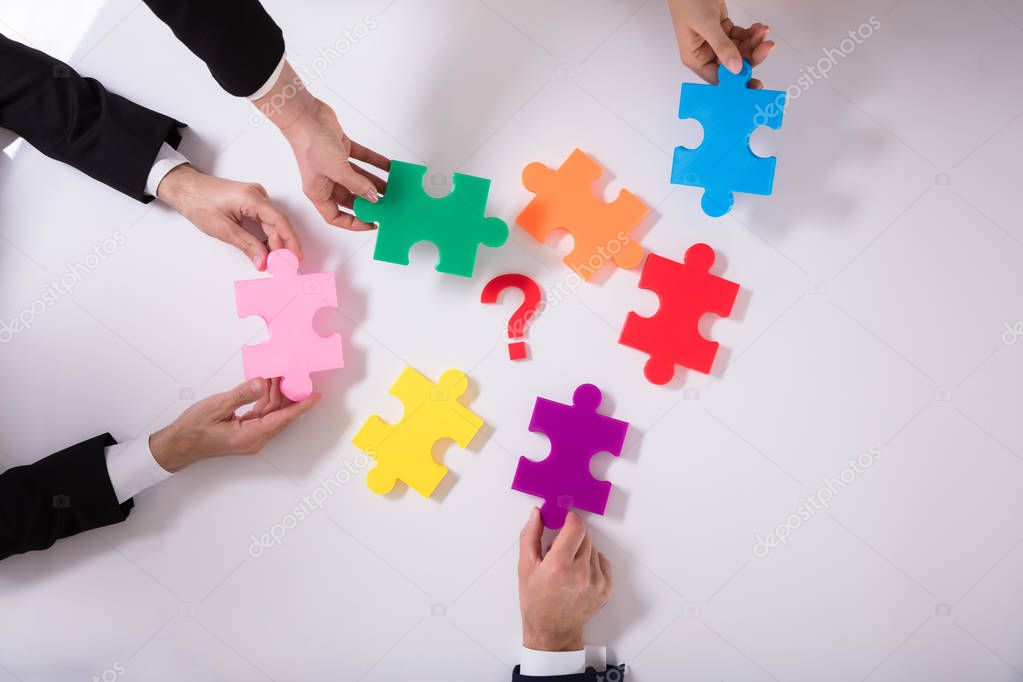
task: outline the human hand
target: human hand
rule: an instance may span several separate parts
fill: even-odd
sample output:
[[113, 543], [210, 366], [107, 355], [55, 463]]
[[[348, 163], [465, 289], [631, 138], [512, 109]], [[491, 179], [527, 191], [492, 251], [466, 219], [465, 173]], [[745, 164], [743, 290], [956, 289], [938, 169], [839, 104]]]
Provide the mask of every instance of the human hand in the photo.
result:
[[342, 128], [333, 109], [310, 94], [289, 63], [285, 62], [281, 75], [269, 93], [254, 102], [255, 106], [279, 128], [291, 146], [299, 168], [303, 191], [326, 222], [334, 226], [352, 230], [372, 230], [374, 225], [358, 220], [351, 212], [355, 198], [360, 196], [374, 204], [385, 189], [385, 181], [373, 173], [354, 163], [353, 159], [386, 171], [390, 168], [390, 159], [351, 140]]
[[520, 551], [518, 568], [520, 604], [523, 627], [523, 646], [542, 651], [577, 651], [583, 649], [583, 632], [585, 624], [610, 598], [613, 585], [611, 566], [604, 555], [596, 551], [581, 519], [573, 512], [568, 513], [565, 524], [545, 556], [541, 557], [541, 542], [543, 527], [539, 510], [534, 508], [520, 535]]
[[[668, 0], [676, 33], [680, 55], [683, 63], [706, 81], [713, 84], [718, 82], [718, 65], [723, 64], [733, 73], [738, 73], [742, 66], [741, 60], [745, 59], [754, 67], [763, 62], [776, 44], [766, 38], [770, 27], [757, 22], [748, 28], [735, 25], [728, 17], [728, 12], [724, 0]], [[757, 79], [750, 79], [749, 87], [762, 89], [762, 83]]]
[[[154, 459], [166, 470], [173, 473], [199, 460], [231, 454], [254, 455], [287, 426], [309, 410], [318, 402], [320, 396], [314, 393], [309, 398], [297, 403], [290, 402], [280, 393], [279, 380], [254, 379], [245, 382], [226, 392], [210, 396], [189, 407], [173, 423], [150, 436], [149, 443]], [[255, 402], [251, 410], [239, 417], [235, 415], [236, 409]]]
[[353, 214], [340, 209], [352, 210], [355, 197], [360, 196], [375, 204], [385, 187], [385, 180], [353, 163], [352, 158], [387, 171], [391, 162], [385, 157], [351, 140], [341, 127], [332, 109], [320, 100], [316, 100], [309, 115], [282, 132], [292, 146], [302, 179], [303, 191], [326, 222], [334, 226], [352, 230], [372, 230], [374, 225], [357, 219]]
[[264, 269], [268, 251], [267, 245], [242, 226], [245, 219], [258, 222], [268, 239], [269, 249], [289, 248], [301, 260], [302, 254], [299, 240], [286, 216], [270, 200], [265, 189], [258, 184], [238, 182], [205, 174], [185, 163], [174, 168], [163, 178], [157, 190], [158, 197], [172, 207], [204, 233], [238, 248], [251, 260], [258, 270]]

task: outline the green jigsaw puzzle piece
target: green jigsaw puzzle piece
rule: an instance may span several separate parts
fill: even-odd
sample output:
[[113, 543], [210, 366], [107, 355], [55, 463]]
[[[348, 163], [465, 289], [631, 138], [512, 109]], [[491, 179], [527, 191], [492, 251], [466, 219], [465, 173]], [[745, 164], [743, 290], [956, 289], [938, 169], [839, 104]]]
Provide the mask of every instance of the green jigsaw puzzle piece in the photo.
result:
[[354, 213], [361, 221], [377, 223], [379, 227], [374, 253], [376, 260], [408, 266], [410, 247], [421, 241], [430, 241], [438, 248], [439, 256], [436, 271], [444, 273], [472, 277], [477, 251], [480, 244], [493, 248], [502, 246], [508, 239], [508, 227], [502, 219], [484, 216], [490, 185], [489, 179], [457, 173], [453, 175], [453, 189], [446, 197], [432, 198], [423, 189], [426, 166], [392, 160], [385, 193], [376, 204], [359, 197], [354, 202]]

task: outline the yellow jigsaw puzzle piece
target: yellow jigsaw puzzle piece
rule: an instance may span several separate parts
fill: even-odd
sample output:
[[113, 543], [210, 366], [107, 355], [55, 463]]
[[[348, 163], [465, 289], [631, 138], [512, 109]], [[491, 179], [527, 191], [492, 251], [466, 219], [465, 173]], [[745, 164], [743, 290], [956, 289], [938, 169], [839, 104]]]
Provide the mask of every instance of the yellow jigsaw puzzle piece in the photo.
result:
[[468, 376], [463, 372], [452, 369], [444, 372], [436, 385], [412, 367], [406, 367], [388, 392], [404, 405], [404, 417], [396, 424], [389, 424], [376, 415], [370, 416], [352, 440], [354, 445], [378, 462], [366, 475], [367, 486], [376, 494], [387, 494], [399, 479], [425, 497], [430, 497], [448, 470], [433, 459], [432, 450], [438, 440], [449, 438], [465, 449], [483, 424], [483, 420], [457, 400], [468, 389]]

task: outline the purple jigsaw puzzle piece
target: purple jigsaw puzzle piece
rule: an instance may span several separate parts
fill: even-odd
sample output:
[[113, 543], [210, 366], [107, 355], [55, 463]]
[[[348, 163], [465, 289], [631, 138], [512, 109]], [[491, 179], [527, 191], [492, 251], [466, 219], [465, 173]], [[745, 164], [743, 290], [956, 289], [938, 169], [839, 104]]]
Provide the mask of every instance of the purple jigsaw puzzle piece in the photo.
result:
[[590, 459], [600, 452], [608, 452], [617, 457], [621, 452], [629, 424], [597, 412], [602, 400], [602, 394], [599, 388], [591, 384], [582, 384], [574, 391], [572, 406], [543, 398], [537, 398], [529, 427], [529, 431], [544, 433], [552, 443], [549, 457], [536, 462], [525, 457], [520, 458], [511, 489], [544, 498], [541, 513], [544, 525], [555, 530], [563, 526], [570, 507], [603, 515], [611, 488], [611, 482], [594, 479], [590, 473]]

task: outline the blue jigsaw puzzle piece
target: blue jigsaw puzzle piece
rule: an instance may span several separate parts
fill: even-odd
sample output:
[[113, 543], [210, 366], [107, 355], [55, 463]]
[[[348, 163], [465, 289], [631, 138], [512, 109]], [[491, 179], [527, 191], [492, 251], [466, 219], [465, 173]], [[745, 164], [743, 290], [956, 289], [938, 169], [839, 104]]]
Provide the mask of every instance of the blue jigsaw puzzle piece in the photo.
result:
[[750, 137], [757, 128], [765, 126], [775, 129], [781, 128], [786, 96], [782, 91], [749, 89], [748, 85], [752, 72], [749, 62], [744, 61], [740, 74], [734, 74], [722, 65], [718, 69], [719, 85], [688, 83], [682, 85], [679, 112], [679, 119], [694, 118], [700, 122], [704, 132], [702, 144], [694, 150], [680, 146], [675, 149], [671, 177], [671, 183], [704, 188], [701, 206], [707, 215], [717, 217], [727, 214], [734, 202], [733, 192], [768, 195], [772, 192], [776, 158], [756, 156], [749, 148]]

